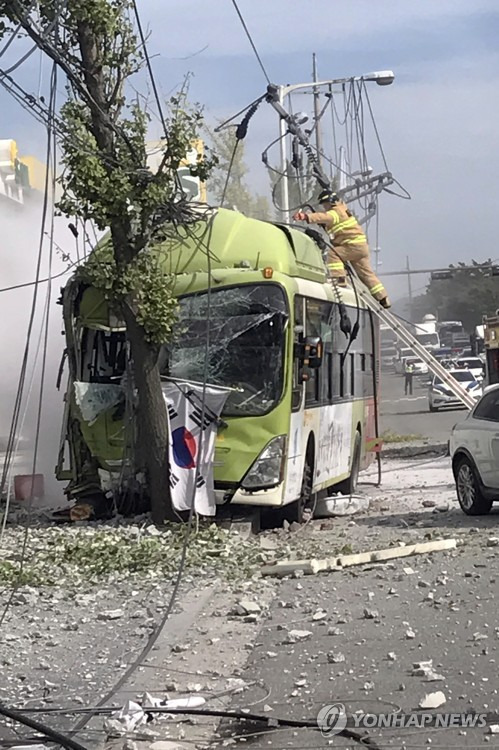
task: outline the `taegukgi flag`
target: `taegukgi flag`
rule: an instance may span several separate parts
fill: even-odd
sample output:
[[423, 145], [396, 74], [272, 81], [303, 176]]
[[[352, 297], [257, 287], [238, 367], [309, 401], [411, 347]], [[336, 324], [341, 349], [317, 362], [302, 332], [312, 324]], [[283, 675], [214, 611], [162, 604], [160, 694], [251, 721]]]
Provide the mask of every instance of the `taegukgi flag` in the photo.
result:
[[215, 443], [219, 418], [230, 390], [213, 386], [194, 385], [186, 381], [172, 381], [162, 382], [162, 390], [167, 406], [169, 426], [169, 453], [171, 494], [173, 507], [179, 511], [190, 510], [193, 497], [195, 513], [206, 516], [214, 516], [216, 512], [214, 489], [213, 466]]

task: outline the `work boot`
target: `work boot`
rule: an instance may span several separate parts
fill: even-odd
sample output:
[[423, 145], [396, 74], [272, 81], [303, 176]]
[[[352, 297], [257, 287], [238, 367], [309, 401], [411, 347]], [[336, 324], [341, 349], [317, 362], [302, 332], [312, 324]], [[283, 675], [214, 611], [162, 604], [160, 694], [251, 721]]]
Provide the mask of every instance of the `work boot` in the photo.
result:
[[391, 303], [388, 297], [387, 296], [378, 301], [383, 308], [387, 309], [391, 308]]
[[338, 277], [334, 279], [337, 285], [341, 287], [346, 287], [347, 285], [346, 277]]

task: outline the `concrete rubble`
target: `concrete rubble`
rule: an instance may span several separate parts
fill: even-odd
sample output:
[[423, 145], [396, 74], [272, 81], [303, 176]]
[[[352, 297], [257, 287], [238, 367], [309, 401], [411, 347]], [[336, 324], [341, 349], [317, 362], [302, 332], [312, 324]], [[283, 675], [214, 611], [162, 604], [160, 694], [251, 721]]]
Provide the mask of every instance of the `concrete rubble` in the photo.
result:
[[[486, 596], [495, 582], [498, 548], [493, 542], [494, 519], [473, 519], [473, 526], [454, 504], [447, 515], [421, 504], [418, 482], [394, 460], [394, 474], [417, 486], [395, 496], [388, 464], [385, 485], [375, 492], [369, 487], [370, 509], [354, 517], [314, 520], [295, 532], [288, 529], [268, 530], [252, 540], [231, 543], [231, 535], [204, 538], [195, 555], [204, 547], [211, 554], [192, 559], [184, 575], [177, 604], [147, 668], [140, 670], [111, 703], [120, 707], [111, 715], [91, 720], [86, 746], [94, 747], [95, 737], [116, 737], [120, 750], [128, 742], [127, 750], [182, 750], [213, 736], [219, 722], [215, 718], [155, 715], [153, 722], [143, 722], [148, 707], [167, 706], [245, 707], [275, 720], [283, 715], [283, 705], [292, 706], [293, 716], [310, 717], [320, 702], [340, 694], [352, 712], [381, 696], [409, 711], [466, 710], [494, 705], [495, 661], [499, 656], [499, 630]], [[20, 587], [13, 597], [0, 647], [0, 701], [16, 706], [95, 705], [125, 673], [161, 620], [171, 592], [173, 578], [154, 561], [136, 574], [121, 569], [84, 577], [89, 538], [93, 555], [100, 544], [99, 528], [85, 523], [74, 529], [37, 528], [33, 533], [33, 550], [39, 545], [38, 569], [50, 564], [55, 539], [71, 543], [77, 563], [57, 562], [60, 587], [34, 581]], [[370, 555], [369, 561], [326, 575], [281, 578], [261, 577], [261, 566], [281, 560], [318, 559]], [[166, 552], [172, 536], [147, 532], [150, 525], [137, 523], [132, 528], [110, 528], [104, 554], [133, 539], [146, 539]], [[410, 559], [372, 559], [372, 551], [400, 549], [442, 541], [451, 543], [437, 554], [421, 554]], [[8, 527], [0, 560], [13, 559], [23, 531]], [[441, 467], [427, 469], [426, 484], [438, 486]], [[239, 559], [229, 560], [243, 546], [248, 567], [238, 576]], [[67, 719], [54, 715], [49, 718], [54, 728], [67, 726]], [[496, 724], [476, 731], [490, 737]], [[438, 490], [438, 504], [446, 500]]]

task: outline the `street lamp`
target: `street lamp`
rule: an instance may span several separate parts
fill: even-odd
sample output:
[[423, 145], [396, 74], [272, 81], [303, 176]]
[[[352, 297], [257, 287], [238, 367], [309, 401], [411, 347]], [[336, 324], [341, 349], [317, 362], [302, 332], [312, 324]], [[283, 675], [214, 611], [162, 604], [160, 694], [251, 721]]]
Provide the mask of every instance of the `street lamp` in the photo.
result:
[[[315, 89], [322, 87], [330, 87], [359, 81], [374, 82], [381, 86], [387, 86], [394, 82], [395, 76], [391, 70], [373, 72], [360, 76], [345, 78], [331, 79], [322, 81], [293, 84], [285, 86], [283, 85], [277, 86], [277, 99], [280, 106], [283, 107], [287, 96], [298, 90], [310, 88]], [[286, 120], [281, 116], [279, 123], [280, 145], [281, 174], [285, 176], [283, 177], [282, 198], [282, 210], [287, 218], [289, 211], [289, 189], [287, 171], [287, 150], [286, 146], [287, 124]]]

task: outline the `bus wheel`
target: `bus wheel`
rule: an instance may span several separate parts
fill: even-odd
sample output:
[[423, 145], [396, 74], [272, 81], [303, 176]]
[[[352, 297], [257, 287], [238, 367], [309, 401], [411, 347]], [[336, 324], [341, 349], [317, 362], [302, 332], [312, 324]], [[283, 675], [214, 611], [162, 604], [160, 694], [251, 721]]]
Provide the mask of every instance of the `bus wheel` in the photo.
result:
[[303, 523], [309, 520], [313, 516], [314, 504], [314, 497], [312, 492], [313, 478], [313, 467], [311, 464], [311, 458], [307, 455], [305, 462], [300, 496], [298, 500], [294, 502], [284, 509], [286, 520], [290, 523], [294, 522]]
[[357, 488], [360, 465], [361, 451], [361, 437], [359, 432], [357, 430], [354, 444], [353, 457], [350, 476], [345, 480], [334, 486], [334, 491], [339, 492], [344, 495], [351, 495], [355, 494]]

